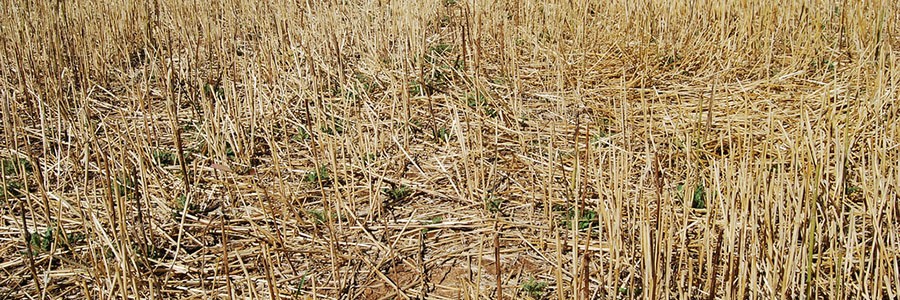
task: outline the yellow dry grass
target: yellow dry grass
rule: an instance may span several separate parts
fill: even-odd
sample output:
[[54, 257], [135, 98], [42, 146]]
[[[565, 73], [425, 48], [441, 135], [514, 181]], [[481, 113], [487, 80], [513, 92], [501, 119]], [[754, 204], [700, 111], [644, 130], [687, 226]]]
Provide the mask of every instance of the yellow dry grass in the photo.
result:
[[897, 102], [900, 79], [900, 5], [893, 1], [686, 1], [389, 0], [307, 1], [190, 0], [64, 1], [0, 0], [0, 157], [2, 164], [0, 211], [0, 299], [121, 299], [125, 298], [250, 299], [296, 298], [301, 299], [897, 299], [900, 295], [900, 107]]

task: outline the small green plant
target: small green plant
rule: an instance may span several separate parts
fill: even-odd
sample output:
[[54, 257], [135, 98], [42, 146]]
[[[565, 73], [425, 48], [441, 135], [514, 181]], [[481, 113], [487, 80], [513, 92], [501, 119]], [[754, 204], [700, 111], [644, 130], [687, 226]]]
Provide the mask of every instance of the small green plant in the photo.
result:
[[452, 45], [441, 43], [437, 43], [439, 44], [432, 45], [430, 49], [431, 53], [441, 55], [451, 50], [452, 49]]
[[329, 175], [328, 170], [326, 166], [320, 166], [317, 170], [307, 173], [304, 179], [305, 182], [312, 183], [316, 183], [320, 180], [323, 182], [328, 182], [330, 178]]
[[418, 134], [422, 132], [422, 122], [418, 119], [411, 119], [409, 123], [410, 131], [414, 134]]
[[475, 108], [479, 106], [483, 106], [487, 105], [487, 101], [485, 96], [481, 94], [476, 95], [470, 94], [466, 94], [466, 97], [467, 105], [472, 108]]
[[522, 291], [529, 297], [533, 299], [541, 299], [545, 292], [545, 290], [548, 285], [548, 283], [544, 281], [538, 280], [532, 277], [522, 283], [521, 286]]
[[341, 85], [336, 83], [331, 86], [329, 96], [332, 97], [337, 97], [342, 96], [344, 91], [346, 91], [345, 89], [340, 86]]
[[661, 58], [661, 63], [663, 67], [671, 67], [678, 62], [682, 60], [681, 56], [677, 54], [673, 54], [675, 55], [668, 55]]
[[601, 124], [598, 129], [598, 131], [594, 134], [592, 138], [592, 142], [596, 142], [603, 138], [604, 138], [610, 135], [609, 129], [609, 125], [610, 121], [608, 118], [602, 118], [601, 120]]
[[499, 115], [497, 111], [492, 107], [487, 106], [485, 107], [484, 108], [484, 114], [492, 118], [495, 118]]
[[225, 153], [227, 157], [231, 158], [233, 159], [236, 155], [234, 150], [231, 144], [230, 143], [226, 143]]
[[68, 250], [68, 248], [69, 250], [71, 245], [78, 244], [85, 241], [85, 235], [82, 233], [68, 233], [70, 234], [66, 234], [67, 244], [68, 245], [64, 245], [64, 248]]
[[343, 133], [344, 132], [344, 128], [343, 123], [340, 119], [332, 119], [331, 124], [322, 125], [320, 128], [323, 133], [330, 135], [339, 135]]
[[442, 15], [439, 22], [438, 23], [438, 27], [443, 28], [447, 27], [451, 25], [451, 20], [450, 16], [446, 15]]
[[[311, 209], [305, 211], [307, 217], [312, 220], [315, 224], [323, 224], [328, 221], [328, 215], [326, 215], [325, 211], [317, 209]], [[331, 220], [342, 221], [346, 221], [345, 217], [339, 217], [336, 212], [332, 212], [330, 215]]]
[[449, 141], [451, 137], [451, 134], [449, 129], [445, 127], [440, 127], [442, 128], [435, 129], [433, 134], [435, 140], [446, 142], [450, 142]]
[[[33, 252], [49, 252], [56, 241], [57, 234], [55, 234], [54, 225], [45, 229], [43, 232], [32, 232], [28, 234], [30, 246]], [[84, 234], [78, 233], [70, 233], [65, 235], [67, 243], [65, 242], [57, 244], [65, 249], [70, 249], [69, 246], [83, 242], [85, 238]]]
[[[704, 186], [701, 184], [697, 184], [694, 189], [691, 200], [692, 200], [691, 204], [692, 208], [697, 209], [702, 209], [706, 208], [705, 197], [706, 192]], [[679, 200], [683, 200], [684, 190], [685, 189], [684, 184], [679, 184], [676, 186], [677, 196]]]
[[412, 194], [412, 190], [408, 187], [404, 185], [391, 184], [391, 188], [383, 188], [382, 193], [388, 197], [391, 203], [396, 203], [403, 200]]
[[186, 209], [188, 214], [197, 211], [197, 206], [193, 203], [188, 203], [187, 198], [184, 194], [180, 194], [175, 200], [175, 206], [172, 213], [173, 218], [180, 218], [182, 212]]
[[32, 166], [28, 160], [21, 158], [16, 159], [5, 159], [0, 162], [0, 169], [2, 169], [2, 175], [18, 175], [20, 167], [28, 173], [32, 172]]
[[15, 198], [21, 197], [23, 195], [22, 191], [24, 188], [21, 183], [17, 181], [13, 181], [9, 180], [6, 185], [2, 190], [3, 194], [2, 196]]
[[591, 144], [592, 144], [599, 148], [605, 148], [609, 144], [604, 142], [605, 135], [600, 133], [599, 133], [597, 134], [592, 135], [591, 140]]
[[306, 287], [306, 284], [308, 280], [308, 276], [305, 272], [300, 278], [298, 282], [296, 287], [296, 291], [293, 293], [296, 295], [300, 295], [302, 291], [304, 291]]
[[124, 177], [120, 177], [115, 180], [114, 187], [114, 192], [119, 196], [126, 196], [130, 192], [135, 190], [135, 184], [130, 177], [126, 176]]
[[169, 166], [173, 165], [177, 162], [177, 158], [175, 154], [171, 152], [163, 150], [155, 150], [152, 155], [155, 162], [159, 163], [161, 165], [165, 166]]
[[306, 129], [301, 127], [300, 129], [299, 127], [298, 133], [295, 134], [290, 138], [294, 141], [299, 142], [303, 142], [309, 140], [311, 136], [310, 135]]
[[416, 81], [410, 81], [409, 86], [409, 93], [413, 96], [420, 96], [424, 95], [424, 90], [420, 84]]
[[307, 210], [306, 212], [309, 217], [317, 224], [323, 224], [326, 222], [326, 218], [325, 213], [321, 210]]
[[502, 85], [500, 86], [506, 85], [509, 83], [509, 79], [504, 77], [494, 77], [490, 79], [490, 82], [497, 85]]
[[176, 200], [177, 207], [176, 207], [179, 211], [184, 209], [185, 204], [186, 206], [187, 200], [186, 196], [182, 194], [177, 197]]
[[43, 233], [38, 232], [34, 232], [30, 234], [30, 242], [32, 249], [40, 250], [46, 252], [50, 250], [54, 240], [53, 230], [52, 227], [48, 227]]
[[374, 162], [378, 159], [378, 155], [375, 153], [367, 153], [369, 154], [365, 154], [362, 158], [362, 162], [364, 165], [368, 165]]
[[[581, 213], [577, 221], [577, 230], [584, 230], [590, 227], [595, 227], [599, 225], [598, 213], [593, 210], [587, 209]], [[573, 223], [572, 222], [576, 215], [576, 208], [568, 208], [560, 223], [563, 228], [572, 228]]]
[[446, 64], [442, 64], [435, 68], [431, 76], [431, 82], [435, 87], [440, 89], [445, 88], [453, 72], [448, 71], [452, 68]]
[[864, 195], [863, 190], [861, 187], [857, 186], [848, 186], [850, 187], [846, 187], [844, 192], [846, 197], [851, 201], [854, 202], [860, 202], [864, 200]]
[[487, 100], [484, 95], [479, 93], [477, 96], [471, 94], [467, 94], [466, 97], [467, 105], [472, 108], [476, 108], [481, 107], [484, 114], [490, 117], [494, 118], [498, 116], [498, 112], [493, 106], [489, 105]]
[[[440, 43], [431, 46], [427, 55], [425, 56], [426, 62], [430, 63], [434, 63], [441, 57], [451, 50], [451, 46], [448, 44]], [[439, 23], [445, 24], [449, 24], [450, 19], [443, 19], [443, 17]]]
[[[435, 216], [428, 220], [424, 222], [423, 221], [423, 225], [434, 225], [439, 224], [443, 222], [443, 217], [441, 216]], [[425, 227], [427, 228], [422, 228], [421, 230], [423, 234], [427, 234], [430, 230], [430, 228]]]
[[487, 208], [490, 213], [500, 213], [503, 205], [506, 201], [506, 200], [501, 198], [489, 197], [486, 204]]
[[357, 88], [367, 94], [373, 92], [375, 88], [378, 84], [369, 76], [360, 72], [355, 72], [354, 77], [359, 83]]
[[620, 287], [618, 290], [619, 293], [623, 295], [631, 295], [638, 296], [642, 294], [642, 288], [639, 286], [635, 286], [633, 292], [627, 287]]
[[836, 68], [836, 63], [826, 58], [824, 58], [820, 60], [815, 60], [810, 62], [810, 68], [813, 69], [824, 69], [827, 71], [832, 71]]
[[[80, 233], [66, 233], [66, 239], [64, 240], [58, 241], [57, 246], [63, 249], [67, 250], [71, 250], [73, 245], [78, 244], [84, 241], [84, 234]], [[43, 238], [48, 237], [47, 233], [45, 231]], [[52, 234], [48, 236], [54, 238]]]
[[217, 83], [215, 84], [206, 83], [203, 89], [206, 96], [210, 97], [214, 97], [218, 99], [224, 99], [225, 97], [225, 92], [224, 87], [220, 84]]
[[695, 186], [695, 189], [693, 194], [692, 203], [692, 208], [699, 209], [704, 209], [706, 208], [705, 197], [705, 189], [703, 185], [699, 184]]

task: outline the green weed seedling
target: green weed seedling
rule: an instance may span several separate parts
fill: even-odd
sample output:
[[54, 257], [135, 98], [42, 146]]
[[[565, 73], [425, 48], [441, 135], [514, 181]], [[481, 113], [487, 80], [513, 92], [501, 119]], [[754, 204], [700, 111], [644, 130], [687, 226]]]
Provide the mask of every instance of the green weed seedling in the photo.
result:
[[[434, 225], [439, 224], [443, 222], [443, 217], [441, 216], [435, 216], [430, 219], [422, 223], [425, 225]], [[422, 228], [422, 233], [426, 233], [426, 235], [429, 231], [429, 228]]]
[[667, 55], [661, 58], [660, 62], [663, 67], [668, 68], [675, 66], [675, 64], [682, 60], [681, 56], [677, 54], [673, 54], [675, 55]]
[[451, 134], [449, 129], [445, 127], [442, 127], [435, 130], [434, 131], [433, 135], [435, 140], [446, 142], [450, 142], [449, 141], [451, 137]]
[[490, 213], [501, 213], [501, 210], [503, 205], [506, 201], [507, 200], [501, 198], [489, 197], [486, 204], [487, 208]]
[[448, 71], [452, 68], [446, 64], [442, 64], [437, 67], [433, 70], [431, 77], [432, 81], [431, 84], [438, 88], [442, 89], [446, 87], [451, 78], [450, 77], [452, 72]]
[[330, 135], [339, 135], [343, 133], [344, 131], [344, 127], [343, 122], [339, 119], [332, 119], [331, 124], [322, 125], [320, 128], [321, 132]]
[[305, 290], [307, 281], [308, 281], [308, 274], [304, 273], [300, 278], [298, 282], [296, 288], [296, 292], [295, 290], [294, 295], [299, 295]]
[[[705, 187], [701, 184], [697, 184], [694, 189], [692, 196], [691, 207], [695, 209], [706, 209], [705, 196]], [[677, 195], [678, 199], [683, 201], [684, 184], [678, 184], [676, 187]]]
[[317, 224], [324, 224], [326, 221], [325, 213], [321, 210], [307, 210], [306, 212], [309, 217]]
[[155, 150], [152, 155], [155, 162], [163, 166], [168, 166], [175, 165], [177, 161], [177, 158], [175, 154], [171, 152], [163, 150]]
[[123, 177], [117, 178], [114, 184], [114, 190], [118, 196], [126, 196], [128, 192], [135, 190], [135, 184], [130, 177], [127, 176]]
[[5, 187], [1, 191], [3, 192], [3, 196], [7, 197], [16, 198], [20, 197], [24, 195], [22, 191], [24, 188], [21, 182], [8, 180]]
[[410, 95], [415, 96], [420, 96], [424, 95], [424, 90], [420, 84], [416, 81], [410, 81], [409, 86], [409, 91]]
[[476, 96], [471, 94], [467, 94], [466, 97], [467, 105], [472, 108], [482, 107], [483, 113], [488, 116], [494, 118], [498, 116], [498, 112], [495, 108], [488, 104], [487, 99], [483, 94], [479, 94]]
[[[591, 227], [595, 227], [599, 225], [598, 213], [593, 210], [587, 209], [581, 213], [577, 221], [577, 230], [585, 230]], [[576, 208], [573, 207], [568, 209], [562, 218], [560, 225], [564, 228], [572, 228], [572, 222], [575, 217], [576, 213]]]
[[63, 243], [63, 248], [67, 250], [70, 250], [72, 245], [78, 244], [84, 242], [86, 238], [84, 234], [82, 233], [67, 233], [66, 235], [67, 243]]
[[315, 170], [306, 174], [304, 181], [308, 183], [317, 183], [320, 179], [323, 183], [327, 183], [330, 179], [327, 167], [326, 166], [322, 166]]
[[[32, 253], [39, 252], [49, 252], [56, 241], [57, 235], [54, 230], [54, 226], [48, 227], [42, 232], [31, 232], [29, 235], [29, 243]], [[64, 242], [59, 244], [63, 249], [70, 249], [70, 245], [81, 243], [85, 240], [84, 234], [76, 233], [70, 233], [65, 236], [68, 245]]]
[[432, 45], [430, 51], [433, 54], [438, 55], [442, 55], [448, 52], [452, 49], [452, 46], [448, 44], [442, 43], [437, 43], [439, 44]]
[[159, 248], [153, 244], [149, 244], [145, 245], [144, 249], [141, 249], [141, 245], [137, 243], [132, 244], [132, 248], [135, 252], [140, 254], [147, 258], [154, 259], [159, 259], [163, 258], [165, 254], [164, 250]]
[[175, 207], [173, 208], [172, 215], [173, 218], [176, 219], [180, 218], [182, 216], [182, 212], [185, 211], [185, 205], [188, 205], [186, 210], [188, 214], [192, 214], [192, 213], [197, 211], [198, 207], [193, 203], [188, 203], [186, 196], [182, 194], [178, 196], [175, 200]]
[[538, 280], [532, 277], [525, 281], [521, 285], [521, 289], [524, 294], [533, 299], [541, 299], [543, 296], [548, 285], [548, 283], [544, 281]]
[[370, 94], [374, 91], [378, 84], [373, 78], [357, 71], [354, 75], [355, 79], [359, 82], [359, 88], [366, 93]]
[[692, 204], [692, 208], [700, 209], [704, 209], [706, 208], [705, 197], [705, 189], [703, 185], [699, 184], [695, 187], [695, 189], [693, 195]]
[[377, 161], [378, 157], [379, 156], [375, 153], [366, 153], [362, 158], [362, 163], [367, 166]]
[[471, 94], [466, 94], [466, 97], [467, 105], [472, 108], [476, 108], [479, 106], [483, 106], [487, 105], [487, 101], [484, 95], [479, 94], [478, 96]]
[[214, 97], [217, 99], [224, 99], [225, 97], [225, 92], [224, 87], [220, 84], [214, 84], [206, 83], [203, 89], [206, 96], [210, 97]]
[[403, 200], [412, 194], [412, 190], [408, 187], [404, 185], [399, 185], [391, 184], [391, 188], [384, 188], [382, 191], [383, 194], [387, 196], [391, 203], [395, 203], [399, 202]]
[[637, 285], [634, 289], [633, 294], [632, 291], [627, 287], [620, 287], [618, 290], [619, 294], [626, 296], [631, 295], [638, 296], [642, 294], [642, 288], [638, 286]]
[[410, 131], [413, 134], [418, 134], [422, 132], [423, 125], [421, 121], [418, 119], [411, 119], [409, 123]]
[[30, 240], [31, 248], [39, 250], [46, 252], [50, 250], [54, 240], [52, 227], [48, 227], [43, 233], [38, 232], [34, 232], [30, 234]]
[[611, 135], [609, 128], [610, 120], [607, 118], [603, 118], [600, 120], [600, 124], [597, 130], [591, 137], [591, 143], [595, 145], [599, 148], [603, 148], [608, 146], [609, 142], [604, 140]]
[[[448, 44], [441, 43], [433, 45], [429, 48], [429, 52], [425, 58], [427, 63], [434, 63], [438, 60], [436, 59], [443, 56], [453, 48]], [[440, 22], [444, 22], [443, 20]]]
[[[311, 209], [305, 211], [308, 218], [313, 222], [318, 225], [325, 224], [328, 220], [326, 213], [322, 210], [315, 209]], [[346, 218], [343, 217], [339, 218], [338, 214], [333, 211], [330, 215], [331, 219], [339, 222], [346, 221]]]
[[855, 202], [860, 202], [864, 201], [864, 192], [862, 188], [858, 186], [852, 185], [850, 186], [845, 188], [845, 192], [844, 190], [845, 195], [850, 201]]
[[484, 114], [492, 118], [496, 118], [499, 115], [497, 111], [492, 107], [485, 107], [484, 110]]
[[294, 134], [291, 138], [293, 141], [298, 142], [304, 142], [310, 139], [310, 135], [306, 129], [302, 127], [298, 129], [298, 133]]
[[819, 60], [814, 60], [809, 63], [810, 70], [811, 69], [817, 70], [820, 69], [824, 69], [825, 71], [829, 71], [829, 72], [834, 70], [836, 66], [836, 63], [826, 58], [823, 58]]
[[23, 169], [27, 173], [32, 172], [32, 166], [28, 160], [21, 158], [16, 159], [5, 159], [0, 162], [0, 169], [2, 169], [2, 175], [8, 176], [11, 175], [18, 175], [20, 170]]
[[591, 144], [592, 144], [599, 148], [603, 148], [607, 147], [608, 143], [604, 143], [605, 134], [599, 133], [597, 134], [592, 135], [591, 140]]
[[236, 154], [234, 150], [234, 149], [230, 143], [226, 143], [226, 147], [225, 149], [226, 153], [225, 153], [227, 157], [231, 159], [235, 158]]

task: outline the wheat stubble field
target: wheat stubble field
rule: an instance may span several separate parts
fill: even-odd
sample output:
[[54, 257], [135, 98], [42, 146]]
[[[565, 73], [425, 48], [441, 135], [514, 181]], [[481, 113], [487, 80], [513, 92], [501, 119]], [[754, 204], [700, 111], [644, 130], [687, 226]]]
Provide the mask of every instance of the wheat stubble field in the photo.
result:
[[100, 0], [68, 1], [3, 0], [0, 6], [0, 165], [0, 299], [809, 299], [897, 299], [900, 295], [900, 107], [897, 103], [900, 74], [900, 5], [892, 1], [625, 1], [447, 0], [249, 1]]

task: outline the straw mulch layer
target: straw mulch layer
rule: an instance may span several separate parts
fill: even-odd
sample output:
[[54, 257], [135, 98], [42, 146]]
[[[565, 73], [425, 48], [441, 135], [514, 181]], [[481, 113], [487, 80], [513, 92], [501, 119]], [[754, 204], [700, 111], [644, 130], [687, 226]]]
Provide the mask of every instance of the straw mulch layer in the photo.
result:
[[900, 110], [898, 103], [900, 27], [897, 4], [759, 1], [754, 4], [713, 1], [562, 2], [526, 1], [374, 1], [263, 3], [244, 1], [197, 3], [160, 0], [122, 4], [93, 1], [81, 4], [21, 1], [2, 8], [0, 58], [2, 191], [0, 209], [0, 299], [114, 298], [533, 299], [896, 298], [900, 293], [900, 213], [897, 196], [900, 179]]

